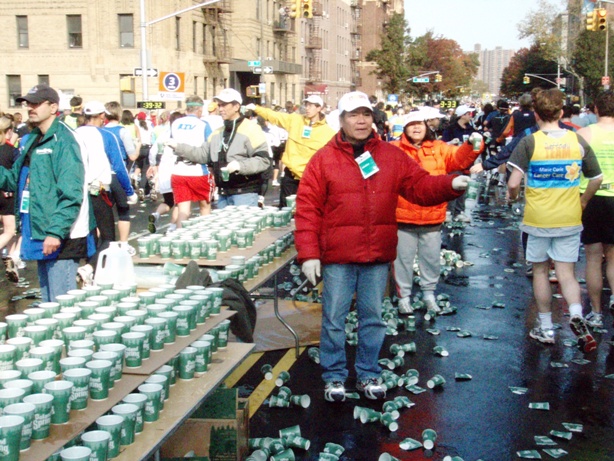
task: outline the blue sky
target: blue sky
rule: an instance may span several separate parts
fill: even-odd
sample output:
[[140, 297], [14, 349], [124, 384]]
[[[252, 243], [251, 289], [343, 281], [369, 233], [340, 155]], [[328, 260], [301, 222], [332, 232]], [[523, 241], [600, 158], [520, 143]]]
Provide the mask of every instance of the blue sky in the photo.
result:
[[537, 11], [538, 0], [438, 0], [434, 1], [420, 0], [404, 0], [405, 10], [405, 17], [410, 28], [410, 35], [414, 37], [421, 36], [431, 29], [436, 34], [457, 41], [465, 51], [472, 51], [475, 43], [480, 43], [483, 49], [493, 50], [497, 45], [507, 49], [518, 49], [529, 46], [529, 42], [525, 39], [519, 41], [517, 25], [532, 11]]

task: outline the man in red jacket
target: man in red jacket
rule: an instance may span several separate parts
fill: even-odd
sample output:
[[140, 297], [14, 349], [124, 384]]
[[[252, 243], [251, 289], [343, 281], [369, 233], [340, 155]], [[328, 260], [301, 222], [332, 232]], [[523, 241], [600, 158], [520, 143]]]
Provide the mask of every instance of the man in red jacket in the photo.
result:
[[322, 269], [323, 281], [323, 313], [320, 348], [320, 356], [323, 373], [325, 400], [333, 402], [345, 400], [345, 382], [348, 376], [345, 349], [345, 321], [355, 292], [359, 327], [355, 368], [357, 377], [356, 388], [370, 399], [383, 399], [386, 393], [380, 377], [379, 355], [385, 336], [386, 327], [382, 320], [381, 307], [390, 265], [396, 256], [397, 230], [395, 212], [399, 195], [412, 202], [425, 206], [432, 206], [459, 197], [470, 179], [465, 176], [432, 176], [399, 149], [381, 140], [373, 128], [373, 113], [367, 94], [352, 91], [341, 98], [338, 105], [341, 130], [338, 134], [313, 156], [306, 168], [298, 190], [297, 201], [295, 242], [303, 272], [311, 283], [315, 285]]

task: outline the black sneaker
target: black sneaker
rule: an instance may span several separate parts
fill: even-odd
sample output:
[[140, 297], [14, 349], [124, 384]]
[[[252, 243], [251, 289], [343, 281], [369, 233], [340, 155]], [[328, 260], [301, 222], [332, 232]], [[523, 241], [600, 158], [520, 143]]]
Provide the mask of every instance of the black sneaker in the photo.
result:
[[386, 395], [386, 388], [382, 384], [379, 379], [375, 378], [369, 378], [357, 382], [357, 390], [364, 393], [366, 398], [373, 400], [385, 399]]
[[149, 221], [148, 225], [148, 229], [150, 233], [154, 234], [156, 231], [157, 230], [156, 226], [157, 220], [157, 218], [153, 213], [149, 215], [148, 220]]
[[324, 391], [324, 397], [326, 401], [333, 402], [343, 402], [345, 399], [345, 388], [343, 383], [339, 381], [333, 381], [325, 384]]
[[19, 272], [16, 264], [14, 260], [9, 256], [3, 258], [5, 269], [5, 274], [8, 280], [14, 283], [19, 283]]
[[588, 353], [593, 351], [597, 348], [597, 344], [593, 337], [589, 331], [585, 320], [581, 316], [575, 315], [570, 318], [570, 327], [572, 331], [578, 338], [578, 345], [584, 353]]
[[137, 193], [138, 197], [141, 202], [145, 200], [145, 193], [144, 189], [140, 188], [137, 191]]

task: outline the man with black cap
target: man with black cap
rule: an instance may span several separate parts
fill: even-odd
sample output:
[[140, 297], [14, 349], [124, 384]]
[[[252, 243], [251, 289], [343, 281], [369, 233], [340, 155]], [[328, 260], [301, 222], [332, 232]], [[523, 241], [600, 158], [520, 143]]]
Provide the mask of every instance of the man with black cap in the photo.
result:
[[43, 301], [55, 301], [56, 297], [76, 287], [76, 273], [79, 260], [88, 256], [88, 237], [96, 224], [90, 211], [85, 178], [85, 169], [81, 144], [72, 129], [58, 119], [59, 96], [55, 90], [42, 83], [34, 87], [25, 95], [15, 100], [27, 107], [29, 120], [36, 125], [23, 149], [24, 153], [16, 160], [11, 170], [0, 168], [0, 189], [16, 192], [16, 213], [22, 235], [21, 259], [38, 261], [38, 273]]
[[467, 176], [432, 176], [400, 149], [382, 140], [374, 132], [372, 106], [367, 95], [361, 92], [351, 92], [344, 95], [338, 103], [340, 132], [312, 157], [305, 170], [297, 195], [295, 242], [303, 273], [314, 286], [322, 273], [323, 278], [320, 362], [323, 369], [324, 397], [329, 402], [345, 401], [345, 384], [348, 377], [345, 349], [345, 321], [355, 293], [358, 318], [358, 340], [355, 366], [358, 390], [370, 399], [383, 399], [387, 393], [380, 376], [379, 354], [386, 334], [386, 326], [382, 319], [382, 302], [391, 264], [396, 257], [397, 239], [396, 210], [399, 194], [409, 201], [424, 206], [433, 206], [458, 197], [466, 187], [469, 180]]
[[316, 95], [311, 95], [303, 100], [305, 107], [305, 116], [298, 113], [287, 114], [251, 104], [245, 107], [255, 111], [255, 113], [271, 123], [280, 127], [287, 131], [288, 137], [285, 150], [282, 157], [282, 162], [285, 167], [285, 172], [280, 182], [280, 207], [286, 206], [286, 197], [297, 193], [299, 183], [308, 162], [315, 152], [327, 143], [335, 135], [335, 130], [328, 125], [322, 111], [324, 103], [321, 97]]

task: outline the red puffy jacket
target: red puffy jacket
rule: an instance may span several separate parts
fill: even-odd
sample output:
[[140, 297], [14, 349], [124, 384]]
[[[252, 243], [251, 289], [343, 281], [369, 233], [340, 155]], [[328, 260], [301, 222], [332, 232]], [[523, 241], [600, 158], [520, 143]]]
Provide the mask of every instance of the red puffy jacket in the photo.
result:
[[463, 193], [452, 189], [453, 176], [432, 176], [401, 150], [383, 141], [376, 135], [366, 143], [365, 150], [371, 154], [380, 171], [367, 179], [363, 179], [360, 169], [355, 160], [352, 145], [342, 139], [341, 131], [314, 155], [309, 162], [300, 183], [297, 196], [295, 243], [300, 263], [310, 259], [319, 259], [324, 264], [373, 263], [386, 263], [395, 260], [397, 243], [397, 225], [395, 213], [399, 194], [426, 207], [452, 200]]
[[[480, 152], [474, 152], [471, 144], [466, 142], [459, 146], [453, 146], [439, 140], [423, 142], [420, 148], [414, 147], [404, 133], [399, 141], [390, 143], [399, 147], [431, 174], [436, 175], [447, 174], [454, 171], [464, 170], [470, 167]], [[399, 197], [396, 213], [397, 222], [421, 225], [434, 225], [441, 224], [445, 219], [447, 203], [443, 203], [430, 207], [426, 207], [407, 201], [403, 197]]]

